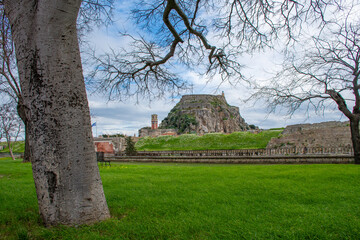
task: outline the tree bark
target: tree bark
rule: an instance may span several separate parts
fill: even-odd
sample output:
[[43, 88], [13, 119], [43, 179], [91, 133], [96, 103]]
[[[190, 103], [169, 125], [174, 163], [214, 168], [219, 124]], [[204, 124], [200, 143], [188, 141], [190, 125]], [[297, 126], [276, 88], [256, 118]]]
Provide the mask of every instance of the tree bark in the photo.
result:
[[6, 13], [10, 21], [14, 40], [25, 114], [27, 121], [27, 132], [29, 147], [32, 157], [32, 167], [40, 213], [46, 226], [50, 226], [59, 224], [76, 225], [96, 222], [110, 217], [96, 160], [91, 130], [90, 117], [84, 82], [76, 29], [76, 20], [81, 0], [59, 0], [55, 1], [37, 0], [5, 0], [4, 4]]
[[351, 119], [350, 120], [350, 127], [352, 140], [354, 152], [354, 156], [355, 164], [360, 164], [360, 140], [359, 123], [360, 117], [357, 115], [353, 115], [355, 116]]

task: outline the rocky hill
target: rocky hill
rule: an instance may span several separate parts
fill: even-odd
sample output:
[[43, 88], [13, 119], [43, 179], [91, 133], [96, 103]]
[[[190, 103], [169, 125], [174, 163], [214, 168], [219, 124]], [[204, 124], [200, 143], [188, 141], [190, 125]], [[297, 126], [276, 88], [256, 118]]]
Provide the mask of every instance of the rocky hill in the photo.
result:
[[238, 107], [230, 106], [223, 95], [184, 95], [164, 120], [160, 123], [160, 128], [175, 128], [179, 134], [195, 132], [199, 134], [211, 133], [215, 132], [230, 133], [249, 129], [248, 125], [240, 115]]

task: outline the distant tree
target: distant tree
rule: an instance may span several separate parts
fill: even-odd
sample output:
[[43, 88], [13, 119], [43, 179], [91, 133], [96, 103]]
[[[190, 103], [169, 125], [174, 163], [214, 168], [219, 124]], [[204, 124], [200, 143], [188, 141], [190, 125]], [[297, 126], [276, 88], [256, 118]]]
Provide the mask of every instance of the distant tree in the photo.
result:
[[15, 158], [13, 152], [13, 145], [17, 140], [20, 133], [22, 129], [22, 126], [21, 121], [18, 116], [15, 107], [15, 105], [12, 101], [11, 103], [7, 103], [0, 106], [0, 138], [5, 137], [9, 151], [10, 154], [12, 159], [15, 160]]
[[9, 21], [5, 14], [4, 7], [0, 4], [0, 19], [1, 17], [0, 26], [0, 93], [4, 98], [9, 97], [16, 102], [17, 106], [17, 113], [23, 122], [25, 130], [25, 148], [23, 162], [31, 162], [31, 154], [29, 146], [28, 138], [27, 129], [28, 122], [26, 118], [23, 102], [23, 97], [22, 92], [20, 86], [16, 63], [15, 51], [14, 44], [12, 38], [11, 30]]
[[129, 136], [124, 140], [126, 140], [126, 144], [125, 153], [127, 156], [131, 156], [136, 155], [137, 151], [136, 152], [135, 144], [131, 137]]
[[252, 124], [250, 124], [249, 127], [250, 129], [255, 130], [256, 128], [256, 126]]
[[286, 106], [289, 110], [289, 114], [292, 114], [302, 106], [306, 105], [308, 109], [312, 107], [317, 111], [321, 111], [328, 107], [331, 103], [335, 103], [340, 111], [349, 119], [350, 123], [351, 135], [355, 158], [355, 163], [360, 165], [360, 135], [359, 131], [360, 109], [360, 96], [359, 92], [360, 86], [359, 80], [360, 70], [360, 28], [359, 19], [355, 19], [352, 23], [350, 19], [346, 19], [345, 23], [332, 24], [326, 32], [325, 30], [317, 37], [312, 38], [313, 44], [309, 40], [303, 47], [304, 51], [299, 50], [287, 57], [280, 72], [265, 86], [256, 86], [256, 93], [251, 97], [254, 99], [266, 99], [270, 109], [274, 110], [279, 106]]
[[106, 134], [100, 135], [104, 138], [119, 137], [125, 137], [125, 135], [121, 133], [116, 133], [118, 134]]

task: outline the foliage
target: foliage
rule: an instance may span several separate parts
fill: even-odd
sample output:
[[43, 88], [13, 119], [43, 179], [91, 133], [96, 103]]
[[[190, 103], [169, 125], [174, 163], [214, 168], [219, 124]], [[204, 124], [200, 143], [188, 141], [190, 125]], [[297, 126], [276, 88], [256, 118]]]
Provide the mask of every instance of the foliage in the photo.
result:
[[178, 110], [179, 109], [173, 108], [168, 117], [165, 118], [162, 122], [161, 128], [173, 128], [178, 130], [176, 131], [180, 134], [187, 132], [189, 132], [190, 128], [191, 125], [195, 127], [198, 123], [195, 117], [189, 114], [180, 114]]
[[283, 130], [267, 130], [259, 133], [243, 132], [235, 132], [227, 135], [218, 133], [213, 133], [202, 136], [198, 136], [194, 134], [185, 134], [177, 137], [171, 136], [162, 136], [155, 138], [148, 138], [146, 137], [139, 140], [136, 145], [137, 150], [142, 151], [151, 151], [174, 150], [205, 150], [228, 149], [252, 149], [265, 148], [270, 139], [279, 135]]
[[32, 178], [31, 165], [8, 159], [0, 159], [0, 239], [185, 239], [360, 239], [360, 209], [357, 202], [360, 197], [360, 185], [355, 182], [360, 176], [358, 166], [338, 164], [334, 165], [244, 165], [156, 164], [119, 164], [113, 163], [111, 167], [100, 168], [100, 172], [108, 202], [113, 218], [97, 224], [74, 227], [59, 226], [50, 228], [43, 227], [38, 211], [34, 184]]
[[130, 136], [129, 136], [124, 140], [126, 140], [126, 144], [125, 153], [127, 156], [131, 156], [136, 155], [136, 151], [135, 144]]
[[120, 133], [116, 133], [118, 134], [106, 134], [100, 135], [104, 138], [119, 137], [125, 137], [125, 135]]

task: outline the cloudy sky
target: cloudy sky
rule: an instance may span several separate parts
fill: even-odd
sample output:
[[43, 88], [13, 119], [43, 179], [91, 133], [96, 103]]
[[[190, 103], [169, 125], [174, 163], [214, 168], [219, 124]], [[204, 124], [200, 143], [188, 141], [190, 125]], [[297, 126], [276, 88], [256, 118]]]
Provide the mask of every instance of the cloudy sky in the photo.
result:
[[[224, 91], [228, 104], [239, 107], [241, 116], [245, 119], [248, 124], [253, 124], [265, 129], [279, 127], [284, 127], [288, 125], [302, 123], [312, 123], [326, 121], [346, 121], [345, 117], [341, 115], [335, 107], [327, 109], [327, 111], [317, 115], [314, 111], [299, 110], [290, 117], [287, 114], [286, 110], [280, 110], [275, 113], [270, 113], [263, 103], [243, 102], [249, 95], [251, 91], [246, 84], [240, 84], [235, 86], [228, 84], [220, 84], [220, 80], [216, 77], [210, 81], [204, 77], [187, 69], [183, 69], [179, 73], [180, 77], [188, 81], [193, 84], [193, 89], [187, 94], [220, 94]], [[120, 133], [131, 135], [137, 134], [140, 127], [150, 126], [150, 120], [151, 114], [158, 114], [159, 123], [164, 119], [173, 106], [178, 102], [180, 98], [171, 99], [167, 95], [164, 98], [150, 101], [145, 99], [130, 99], [125, 102], [112, 101], [108, 101], [107, 96], [89, 90], [88, 95], [89, 103], [92, 116], [92, 122], [97, 124], [93, 129], [94, 135]], [[118, 34], [118, 29], [134, 31], [135, 27], [126, 14], [129, 9], [127, 5], [122, 5], [121, 8], [117, 8], [114, 19], [114, 25], [97, 29], [88, 35], [88, 39], [97, 52], [105, 51], [111, 48], [115, 49], [121, 47], [125, 44]], [[244, 73], [258, 80], [269, 78], [269, 74], [281, 61], [278, 53], [269, 51], [265, 53], [259, 53], [252, 56], [244, 56], [240, 61], [248, 67], [244, 71]]]

